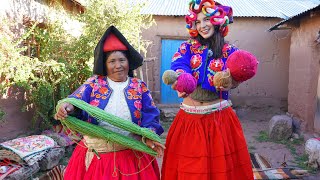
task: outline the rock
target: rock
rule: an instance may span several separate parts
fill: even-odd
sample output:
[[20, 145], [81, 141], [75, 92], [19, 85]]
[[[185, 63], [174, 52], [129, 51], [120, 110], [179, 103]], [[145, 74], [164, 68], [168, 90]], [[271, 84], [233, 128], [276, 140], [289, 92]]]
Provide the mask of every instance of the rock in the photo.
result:
[[316, 132], [314, 132], [313, 135], [313, 137], [318, 138], [320, 137], [320, 135]]
[[293, 139], [299, 139], [300, 138], [299, 134], [295, 133], [292, 134]]
[[295, 117], [292, 117], [293, 128], [293, 132], [299, 134], [300, 136], [301, 132], [301, 126], [302, 122], [299, 118]]
[[25, 180], [30, 179], [30, 176], [31, 178], [33, 174], [37, 173], [40, 169], [39, 164], [37, 163], [32, 164], [34, 165], [28, 166], [24, 166], [19, 169], [11, 174], [4, 179], [9, 180]]
[[165, 122], [169, 122], [173, 121], [173, 120], [180, 108], [168, 107], [170, 108], [160, 108], [160, 117], [161, 121]]
[[318, 166], [320, 163], [320, 142], [319, 140], [315, 138], [310, 138], [312, 139], [308, 139], [305, 144], [305, 151], [308, 156], [308, 165], [314, 168], [318, 168]]
[[54, 148], [50, 150], [49, 150], [46, 154], [44, 158], [39, 161], [39, 165], [41, 170], [47, 170], [51, 169], [56, 166], [57, 166], [60, 160], [64, 157], [65, 149], [63, 148]]
[[269, 138], [277, 141], [286, 140], [291, 136], [292, 132], [292, 118], [286, 115], [274, 115], [269, 122]]

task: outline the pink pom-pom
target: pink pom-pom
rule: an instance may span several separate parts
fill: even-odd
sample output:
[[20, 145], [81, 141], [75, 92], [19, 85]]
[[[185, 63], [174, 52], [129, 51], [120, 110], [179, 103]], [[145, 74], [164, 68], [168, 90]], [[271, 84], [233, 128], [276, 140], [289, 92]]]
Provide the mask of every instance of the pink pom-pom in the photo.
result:
[[243, 50], [239, 50], [237, 51], [236, 51], [229, 56], [226, 62], [226, 67], [230, 69], [230, 72], [232, 77], [235, 81], [242, 82], [247, 80], [251, 78], [256, 74], [257, 70], [258, 63], [259, 63], [255, 56], [248, 52]]
[[191, 74], [187, 73], [182, 73], [182, 75], [181, 73], [177, 79], [176, 90], [178, 90], [180, 92], [184, 92], [188, 94], [190, 94], [196, 89], [197, 85], [197, 81]]

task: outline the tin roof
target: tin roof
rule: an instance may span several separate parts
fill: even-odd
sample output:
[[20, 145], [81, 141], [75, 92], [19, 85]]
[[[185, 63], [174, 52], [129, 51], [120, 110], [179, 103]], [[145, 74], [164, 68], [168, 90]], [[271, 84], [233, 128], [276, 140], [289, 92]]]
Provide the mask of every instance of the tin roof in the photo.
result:
[[[275, 17], [283, 19], [287, 19], [299, 13], [309, 10], [313, 8], [320, 2], [316, 0], [215, 0], [224, 5], [231, 6], [235, 17]], [[160, 15], [167, 16], [183, 16], [187, 14], [188, 10], [188, 4], [191, 0], [146, 0], [147, 2], [146, 6], [142, 9], [141, 13], [144, 14]]]
[[269, 28], [268, 32], [269, 31], [271, 31], [276, 29], [281, 25], [286, 23], [287, 22], [292, 20], [293, 19], [303, 15], [309, 12], [310, 11], [311, 11], [318, 8], [320, 9], [320, 2], [318, 5], [313, 8], [309, 9], [305, 11], [292, 16], [282, 21], [281, 21], [278, 23]]

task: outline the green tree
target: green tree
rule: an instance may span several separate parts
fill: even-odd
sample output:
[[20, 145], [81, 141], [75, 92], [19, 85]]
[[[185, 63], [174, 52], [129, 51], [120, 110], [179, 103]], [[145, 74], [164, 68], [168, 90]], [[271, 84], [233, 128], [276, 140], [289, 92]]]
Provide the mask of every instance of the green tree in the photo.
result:
[[[60, 7], [55, 3], [55, 8], [51, 14], [56, 14], [48, 17], [45, 29], [39, 28], [35, 25], [28, 28], [25, 34], [19, 39], [14, 39], [14, 34], [6, 28], [0, 28], [0, 87], [1, 93], [5, 93], [5, 90], [13, 86], [20, 87], [26, 90], [26, 103], [25, 107], [33, 107], [35, 111], [33, 122], [41, 120], [41, 128], [46, 128], [51, 123], [57, 101], [65, 97], [73, 91], [89, 77], [92, 75], [93, 53], [94, 49], [100, 38], [108, 27], [112, 25], [116, 26], [127, 38], [131, 44], [142, 52], [146, 51], [147, 41], [141, 39], [141, 32], [142, 28], [147, 28], [151, 26], [153, 22], [152, 17], [140, 14], [143, 3], [130, 4], [123, 1], [111, 0], [107, 1], [103, 0], [89, 0], [84, 13], [80, 14], [68, 14]], [[38, 58], [31, 58], [21, 54], [26, 48], [19, 48], [23, 41], [31, 36], [32, 34], [40, 45], [40, 53]], [[78, 21], [82, 26], [82, 32], [80, 36], [75, 37], [65, 30], [66, 21], [71, 22]], [[13, 25], [7, 22], [7, 28]]]

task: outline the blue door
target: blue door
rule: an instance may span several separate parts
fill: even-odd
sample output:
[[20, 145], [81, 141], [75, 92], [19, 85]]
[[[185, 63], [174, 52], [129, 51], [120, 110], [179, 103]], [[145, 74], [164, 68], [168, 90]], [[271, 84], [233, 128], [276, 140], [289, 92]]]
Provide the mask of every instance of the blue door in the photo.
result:
[[170, 85], [167, 85], [162, 82], [162, 75], [166, 70], [170, 69], [171, 61], [172, 58], [174, 54], [178, 49], [182, 42], [186, 40], [178, 40], [166, 39], [162, 39], [161, 63], [161, 72], [160, 76], [161, 90], [161, 103], [164, 104], [177, 104], [181, 102], [182, 102], [183, 99], [182, 98], [178, 98], [177, 93], [176, 91], [172, 90]]

